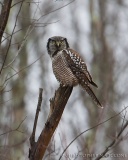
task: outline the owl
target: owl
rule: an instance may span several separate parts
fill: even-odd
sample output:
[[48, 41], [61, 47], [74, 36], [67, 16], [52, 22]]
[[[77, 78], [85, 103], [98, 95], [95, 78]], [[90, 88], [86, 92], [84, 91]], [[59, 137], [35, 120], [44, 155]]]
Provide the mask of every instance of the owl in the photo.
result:
[[70, 48], [68, 42], [66, 38], [59, 36], [55, 36], [48, 39], [47, 46], [48, 54], [50, 55], [52, 62], [53, 73], [54, 73], [57, 80], [64, 86], [73, 86], [80, 85], [90, 96], [97, 106], [103, 108], [103, 107], [95, 95], [91, 88], [91, 86], [98, 87], [95, 82], [94, 83], [90, 74], [87, 69], [87, 67], [83, 59], [78, 52], [77, 52]]

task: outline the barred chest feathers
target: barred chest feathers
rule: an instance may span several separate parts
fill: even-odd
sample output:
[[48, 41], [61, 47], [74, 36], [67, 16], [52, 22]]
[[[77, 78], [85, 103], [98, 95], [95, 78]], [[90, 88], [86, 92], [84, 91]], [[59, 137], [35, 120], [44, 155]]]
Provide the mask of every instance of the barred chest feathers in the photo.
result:
[[74, 86], [78, 84], [78, 80], [74, 74], [72, 72], [69, 66], [68, 65], [66, 60], [65, 57], [63, 50], [61, 51], [60, 51], [55, 55], [54, 56], [53, 58], [52, 56], [52, 63], [53, 71], [57, 80], [62, 84], [65, 85]]

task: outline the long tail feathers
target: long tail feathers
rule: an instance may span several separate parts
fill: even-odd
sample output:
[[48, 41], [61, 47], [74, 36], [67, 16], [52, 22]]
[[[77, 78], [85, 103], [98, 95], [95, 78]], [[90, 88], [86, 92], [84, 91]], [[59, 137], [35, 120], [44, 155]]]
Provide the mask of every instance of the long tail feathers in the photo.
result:
[[98, 88], [97, 84], [95, 82], [91, 81], [90, 84], [91, 84], [97, 88]]
[[97, 98], [92, 90], [89, 86], [85, 85], [83, 86], [82, 84], [82, 86], [91, 97], [94, 102], [95, 102], [98, 107], [103, 108], [102, 104], [101, 104]]

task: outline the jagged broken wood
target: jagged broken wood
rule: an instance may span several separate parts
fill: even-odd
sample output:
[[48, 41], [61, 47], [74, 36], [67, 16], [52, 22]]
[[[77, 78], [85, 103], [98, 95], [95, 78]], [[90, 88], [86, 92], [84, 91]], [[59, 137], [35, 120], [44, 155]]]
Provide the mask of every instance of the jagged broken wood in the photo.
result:
[[34, 142], [31, 142], [31, 137], [30, 139], [31, 149], [30, 147], [29, 158], [31, 160], [42, 160], [43, 156], [44, 156], [45, 152], [53, 134], [57, 127], [60, 120], [65, 107], [68, 100], [72, 92], [73, 87], [65, 86], [67, 87], [60, 86], [57, 91], [56, 91], [54, 96], [50, 101], [50, 110], [48, 118], [42, 131], [36, 143], [34, 138]]

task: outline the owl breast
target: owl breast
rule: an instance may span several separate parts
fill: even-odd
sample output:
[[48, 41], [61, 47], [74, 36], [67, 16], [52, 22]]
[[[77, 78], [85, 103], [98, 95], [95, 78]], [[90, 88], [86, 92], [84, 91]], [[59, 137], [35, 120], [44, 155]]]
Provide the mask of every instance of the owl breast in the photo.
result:
[[65, 85], [74, 86], [78, 84], [78, 80], [72, 72], [68, 65], [67, 64], [63, 53], [62, 52], [64, 51], [61, 51], [57, 53], [52, 59], [52, 63], [53, 71], [55, 75], [57, 80], [62, 84]]

